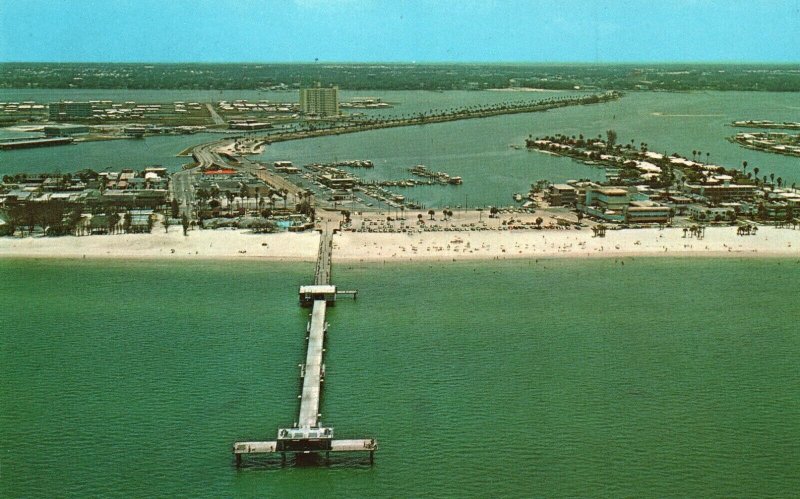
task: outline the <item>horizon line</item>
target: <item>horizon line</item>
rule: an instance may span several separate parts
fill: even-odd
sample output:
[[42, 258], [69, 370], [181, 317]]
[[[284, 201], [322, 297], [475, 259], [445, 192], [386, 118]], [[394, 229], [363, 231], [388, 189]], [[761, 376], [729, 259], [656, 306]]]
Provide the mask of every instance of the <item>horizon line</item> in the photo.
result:
[[417, 65], [540, 65], [635, 65], [640, 64], [673, 65], [680, 64], [697, 65], [799, 65], [800, 61], [745, 61], [723, 60], [714, 61], [710, 60], [664, 61], [526, 61], [435, 61], [431, 60], [419, 61], [404, 61], [400, 60], [384, 61], [338, 61], [334, 60], [304, 61], [166, 61], [147, 61], [141, 60], [119, 61], [41, 61], [8, 60], [0, 61], [0, 65], [9, 64], [145, 64], [156, 65], [179, 64], [211, 64], [228, 65], [245, 64], [288, 65], [292, 64], [309, 65], [347, 64], [354, 65], [396, 64]]

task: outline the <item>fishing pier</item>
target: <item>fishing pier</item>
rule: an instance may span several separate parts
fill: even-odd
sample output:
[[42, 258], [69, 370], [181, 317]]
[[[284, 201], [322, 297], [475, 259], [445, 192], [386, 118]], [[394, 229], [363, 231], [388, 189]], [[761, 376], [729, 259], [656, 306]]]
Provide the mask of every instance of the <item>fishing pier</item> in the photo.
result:
[[378, 447], [376, 439], [355, 439], [333, 440], [334, 428], [323, 426], [319, 420], [320, 400], [325, 373], [324, 356], [325, 351], [324, 344], [328, 329], [326, 318], [327, 307], [335, 305], [337, 295], [349, 295], [357, 299], [357, 291], [338, 291], [335, 285], [330, 284], [331, 272], [332, 235], [326, 231], [321, 234], [320, 245], [316, 265], [314, 285], [300, 286], [299, 297], [301, 306], [312, 308], [310, 318], [306, 328], [308, 344], [305, 363], [300, 365], [300, 374], [302, 381], [298, 419], [291, 428], [278, 428], [276, 441], [243, 441], [233, 443], [233, 450], [237, 466], [242, 465], [242, 456], [248, 454], [280, 454], [285, 465], [287, 454], [293, 454], [296, 458], [309, 457], [313, 459], [324, 453], [327, 462], [330, 452], [369, 452], [370, 463], [374, 463], [374, 453]]

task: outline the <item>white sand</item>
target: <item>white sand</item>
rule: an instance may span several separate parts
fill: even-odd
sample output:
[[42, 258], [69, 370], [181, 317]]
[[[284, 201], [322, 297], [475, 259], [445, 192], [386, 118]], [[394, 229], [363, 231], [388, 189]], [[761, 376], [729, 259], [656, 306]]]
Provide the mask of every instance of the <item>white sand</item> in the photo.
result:
[[256, 234], [242, 230], [200, 230], [190, 231], [188, 236], [184, 236], [180, 227], [173, 227], [169, 233], [156, 229], [150, 234], [140, 234], [50, 237], [0, 238], [0, 257], [113, 258], [119, 259], [128, 258], [203, 259], [209, 258], [234, 259], [259, 258], [274, 260], [295, 260], [312, 261], [316, 258], [319, 242], [319, 233], [296, 233]]
[[491, 259], [557, 257], [691, 256], [740, 257], [800, 257], [800, 231], [767, 227], [759, 228], [757, 235], [737, 236], [735, 227], [708, 227], [703, 239], [684, 237], [682, 229], [632, 229], [606, 232], [606, 237], [593, 237], [591, 230], [536, 230], [398, 234], [370, 233], [341, 233], [334, 238], [334, 261], [368, 261], [434, 259], [438, 260]]
[[[381, 261], [493, 259], [564, 257], [568, 258], [648, 256], [693, 257], [698, 256], [721, 257], [800, 257], [800, 231], [767, 227], [759, 228], [757, 235], [737, 236], [735, 227], [708, 227], [704, 239], [684, 237], [682, 229], [632, 229], [606, 232], [606, 238], [592, 237], [591, 230], [542, 230], [406, 233], [340, 233], [334, 236], [334, 261]], [[313, 261], [316, 257], [319, 241], [318, 233], [287, 233], [256, 235], [244, 230], [197, 230], [184, 237], [179, 226], [166, 233], [157, 229], [151, 234], [50, 237], [0, 238], [0, 257], [107, 258], [222, 259], [249, 259]]]

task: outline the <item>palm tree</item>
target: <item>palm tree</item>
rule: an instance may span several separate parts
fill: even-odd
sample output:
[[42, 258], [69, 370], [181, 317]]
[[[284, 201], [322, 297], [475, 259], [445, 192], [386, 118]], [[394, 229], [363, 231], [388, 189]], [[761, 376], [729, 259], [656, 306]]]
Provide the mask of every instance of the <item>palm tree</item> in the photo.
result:
[[754, 167], [753, 170], [753, 174], [756, 178], [757, 180], [760, 169], [758, 167]]
[[285, 210], [289, 191], [287, 189], [283, 188], [281, 188], [279, 193], [283, 200], [284, 208]]
[[432, 220], [434, 219], [435, 211], [433, 209], [429, 209], [428, 212], [427, 212], [430, 218], [430, 220]]
[[111, 213], [108, 217], [108, 228], [110, 233], [115, 233], [117, 229], [117, 226], [120, 220], [120, 215], [117, 213]]
[[240, 188], [240, 198], [246, 210], [246, 201], [248, 198], [248, 189], [246, 185], [242, 184]]

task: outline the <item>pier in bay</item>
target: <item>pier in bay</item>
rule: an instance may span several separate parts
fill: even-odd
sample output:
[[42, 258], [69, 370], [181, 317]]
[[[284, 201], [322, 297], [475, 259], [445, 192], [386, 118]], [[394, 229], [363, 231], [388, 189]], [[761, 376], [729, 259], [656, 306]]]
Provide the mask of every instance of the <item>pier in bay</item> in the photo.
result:
[[324, 453], [327, 462], [330, 452], [355, 452], [368, 453], [371, 464], [374, 460], [374, 452], [379, 448], [375, 438], [346, 439], [334, 439], [334, 429], [323, 425], [320, 421], [320, 399], [325, 376], [324, 345], [328, 330], [326, 319], [327, 307], [335, 304], [338, 295], [349, 295], [356, 299], [358, 291], [339, 291], [335, 285], [331, 284], [331, 272], [332, 234], [326, 231], [321, 236], [316, 266], [314, 284], [300, 287], [299, 294], [300, 306], [311, 307], [310, 317], [306, 329], [308, 342], [305, 363], [300, 366], [302, 385], [298, 418], [291, 427], [278, 428], [276, 440], [264, 441], [242, 441], [232, 444], [237, 466], [241, 466], [243, 456], [253, 454], [279, 454], [284, 464], [288, 454], [297, 457], [317, 457]]

